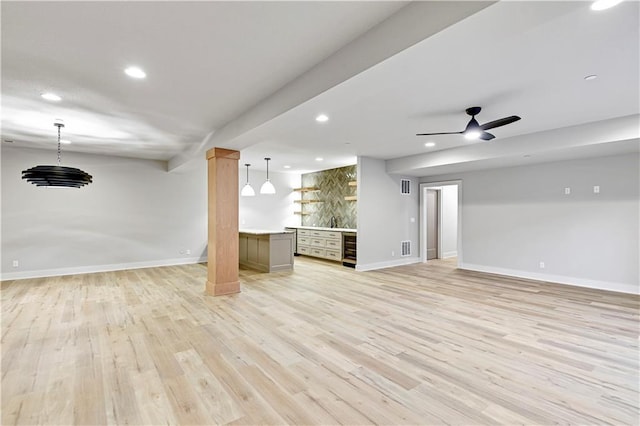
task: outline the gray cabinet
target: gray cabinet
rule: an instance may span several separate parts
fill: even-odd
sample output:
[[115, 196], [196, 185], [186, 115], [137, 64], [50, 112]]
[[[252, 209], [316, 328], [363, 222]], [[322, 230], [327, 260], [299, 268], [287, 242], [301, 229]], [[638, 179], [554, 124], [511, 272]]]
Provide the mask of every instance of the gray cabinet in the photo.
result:
[[297, 234], [297, 252], [300, 254], [322, 258], [342, 262], [342, 233], [338, 231], [331, 231], [304, 229], [298, 229]]
[[249, 231], [245, 232], [241, 231], [239, 237], [239, 262], [241, 266], [266, 272], [272, 272], [293, 269], [294, 237], [295, 233], [291, 232]]

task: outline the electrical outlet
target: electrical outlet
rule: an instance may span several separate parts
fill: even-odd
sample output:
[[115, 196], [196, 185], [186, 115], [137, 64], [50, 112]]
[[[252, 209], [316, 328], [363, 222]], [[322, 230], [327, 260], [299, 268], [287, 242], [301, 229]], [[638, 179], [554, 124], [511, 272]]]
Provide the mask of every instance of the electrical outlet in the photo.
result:
[[600, 193], [600, 187], [598, 186], [594, 186], [593, 188], [593, 192], [596, 194]]
[[18, 268], [19, 266], [19, 261], [17, 260], [13, 260], [12, 265], [14, 268]]
[[569, 187], [565, 187], [564, 190], [564, 194], [566, 195], [570, 195], [571, 193], [571, 188]]
[[541, 261], [539, 263], [539, 267], [540, 269], [544, 269], [545, 267], [545, 262]]
[[391, 252], [391, 256], [394, 257], [395, 255], [395, 251], [392, 250]]
[[191, 250], [189, 249], [186, 250], [186, 255], [190, 255], [191, 254]]

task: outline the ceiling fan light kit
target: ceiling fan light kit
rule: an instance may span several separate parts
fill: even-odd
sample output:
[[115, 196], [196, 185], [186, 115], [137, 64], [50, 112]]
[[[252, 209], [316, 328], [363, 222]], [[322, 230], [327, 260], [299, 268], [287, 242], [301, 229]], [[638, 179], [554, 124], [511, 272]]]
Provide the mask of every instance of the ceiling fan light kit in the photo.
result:
[[60, 129], [65, 125], [61, 122], [57, 120], [54, 124], [58, 129], [57, 165], [39, 165], [26, 170], [22, 171], [22, 178], [39, 187], [58, 187], [79, 188], [92, 182], [92, 176], [85, 172], [77, 168], [61, 166], [61, 148]]
[[427, 133], [417, 134], [417, 136], [428, 136], [441, 135], [460, 134], [464, 135], [466, 139], [474, 140], [479, 139], [486, 141], [492, 140], [496, 137], [487, 131], [487, 130], [507, 125], [512, 123], [521, 119], [519, 116], [509, 116], [480, 125], [474, 117], [481, 112], [481, 107], [474, 107], [466, 108], [466, 113], [472, 117], [463, 131], [457, 132], [447, 132]]

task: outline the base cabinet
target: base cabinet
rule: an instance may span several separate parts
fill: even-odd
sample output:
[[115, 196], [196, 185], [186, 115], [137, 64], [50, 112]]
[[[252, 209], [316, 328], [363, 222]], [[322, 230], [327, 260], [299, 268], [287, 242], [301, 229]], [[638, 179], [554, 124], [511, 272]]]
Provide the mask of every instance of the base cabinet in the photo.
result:
[[239, 235], [239, 262], [241, 266], [248, 268], [266, 272], [273, 272], [293, 269], [294, 237], [294, 233], [290, 232], [278, 233], [242, 232]]
[[342, 233], [337, 231], [325, 231], [305, 229], [298, 229], [297, 234], [297, 252], [300, 254], [322, 258], [337, 261], [342, 261]]

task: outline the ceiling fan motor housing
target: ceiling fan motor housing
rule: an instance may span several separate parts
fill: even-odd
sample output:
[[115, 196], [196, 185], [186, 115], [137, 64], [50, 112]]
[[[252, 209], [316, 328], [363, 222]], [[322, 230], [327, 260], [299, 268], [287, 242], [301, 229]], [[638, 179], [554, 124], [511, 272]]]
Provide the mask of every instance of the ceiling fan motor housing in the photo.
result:
[[481, 107], [476, 106], [474, 107], [470, 107], [466, 109], [466, 113], [471, 116], [474, 116], [480, 113], [481, 109]]

